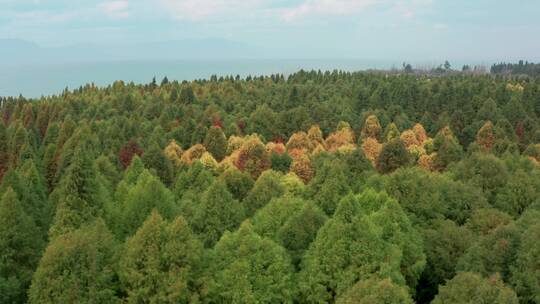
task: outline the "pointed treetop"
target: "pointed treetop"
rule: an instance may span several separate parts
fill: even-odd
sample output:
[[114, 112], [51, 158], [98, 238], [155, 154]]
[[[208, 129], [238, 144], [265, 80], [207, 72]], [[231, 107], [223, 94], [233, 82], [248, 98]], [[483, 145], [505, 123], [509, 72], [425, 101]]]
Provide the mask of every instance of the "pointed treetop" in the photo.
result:
[[382, 134], [382, 128], [378, 119], [376, 115], [371, 115], [366, 118], [366, 120], [361, 131], [361, 135], [362, 139], [371, 138], [373, 138], [379, 141]]

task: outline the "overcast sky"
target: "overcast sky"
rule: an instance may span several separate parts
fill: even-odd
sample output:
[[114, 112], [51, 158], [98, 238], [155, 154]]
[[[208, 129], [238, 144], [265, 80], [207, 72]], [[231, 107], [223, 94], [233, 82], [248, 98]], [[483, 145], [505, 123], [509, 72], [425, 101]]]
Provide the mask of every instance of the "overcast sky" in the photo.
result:
[[17, 38], [35, 42], [45, 47], [84, 44], [103, 45], [193, 39], [219, 38], [245, 43], [268, 49], [293, 50], [295, 54], [323, 54], [327, 57], [338, 57], [374, 59], [408, 58], [412, 60], [425, 60], [445, 58], [457, 60], [513, 60], [517, 59], [540, 60], [540, 0], [283, 0], [32, 0], [0, 0], [0, 38]]

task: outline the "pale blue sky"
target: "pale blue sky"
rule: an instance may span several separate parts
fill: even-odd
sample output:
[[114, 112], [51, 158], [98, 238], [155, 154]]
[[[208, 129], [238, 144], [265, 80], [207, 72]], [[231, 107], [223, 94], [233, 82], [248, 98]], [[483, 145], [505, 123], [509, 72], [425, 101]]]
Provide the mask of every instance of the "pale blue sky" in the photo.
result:
[[103, 46], [144, 42], [215, 38], [231, 40], [271, 50], [275, 49], [295, 57], [314, 56], [343, 58], [392, 59], [396, 57], [412, 60], [436, 60], [444, 58], [455, 60], [540, 60], [540, 0], [288, 0], [36, 0], [0, 0], [0, 38], [17, 38], [35, 42], [42, 46], [50, 47], [89, 44]]

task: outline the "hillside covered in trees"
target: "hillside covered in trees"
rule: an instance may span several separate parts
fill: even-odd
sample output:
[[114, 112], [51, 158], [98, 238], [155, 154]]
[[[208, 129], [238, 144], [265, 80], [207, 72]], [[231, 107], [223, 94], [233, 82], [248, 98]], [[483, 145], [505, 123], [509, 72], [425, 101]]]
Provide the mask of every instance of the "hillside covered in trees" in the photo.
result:
[[290, 76], [230, 77], [179, 83], [167, 80], [140, 85], [118, 81], [104, 89], [91, 85], [40, 99], [2, 98], [0, 106], [0, 303], [492, 303], [540, 303], [540, 77], [453, 74], [439, 77], [369, 73], [301, 71]]

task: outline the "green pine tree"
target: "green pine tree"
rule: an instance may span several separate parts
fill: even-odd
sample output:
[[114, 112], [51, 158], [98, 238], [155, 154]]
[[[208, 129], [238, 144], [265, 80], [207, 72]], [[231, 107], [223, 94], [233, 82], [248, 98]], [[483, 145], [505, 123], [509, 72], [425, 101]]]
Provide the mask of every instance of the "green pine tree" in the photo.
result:
[[218, 126], [214, 126], [209, 129], [205, 138], [203, 144], [208, 152], [211, 153], [214, 158], [219, 162], [225, 157], [227, 149], [228, 144], [227, 139], [221, 128], [217, 127]]
[[407, 285], [411, 288], [415, 287], [425, 264], [425, 259], [421, 237], [412, 226], [407, 217], [397, 202], [384, 193], [379, 193], [367, 188], [363, 193], [355, 196], [350, 194], [342, 199], [332, 219], [328, 220], [319, 231], [315, 240], [311, 245], [304, 258], [300, 274], [299, 281], [302, 298], [311, 303], [332, 302], [359, 281], [367, 279], [374, 275], [384, 278], [389, 278], [397, 284], [403, 286]]
[[267, 170], [258, 178], [253, 187], [248, 193], [245, 198], [242, 202], [247, 213], [247, 216], [252, 216], [258, 210], [266, 205], [273, 198], [278, 197], [284, 195], [285, 189], [281, 181], [281, 174], [271, 170]]
[[382, 174], [390, 173], [401, 167], [409, 164], [411, 160], [411, 157], [404, 144], [400, 139], [394, 139], [383, 145], [381, 152], [378, 157], [376, 161], [376, 167], [378, 171]]
[[34, 274], [29, 292], [29, 303], [121, 303], [117, 297], [119, 288], [114, 269], [117, 246], [114, 237], [107, 229], [103, 221], [99, 219], [84, 225], [79, 229], [62, 234], [50, 242]]
[[27, 294], [27, 290], [30, 285], [32, 274], [36, 267], [43, 249], [44, 242], [41, 234], [33, 219], [25, 213], [21, 203], [13, 189], [8, 188], [1, 198], [0, 203], [0, 303], [26, 303]]
[[173, 222], [169, 223], [162, 218], [155, 209], [134, 236], [128, 239], [119, 264], [119, 272], [120, 280], [127, 294], [127, 303], [193, 303], [198, 301], [197, 284], [196, 280], [199, 273], [203, 248], [201, 243], [195, 238], [185, 220], [181, 217], [176, 218]]
[[323, 226], [327, 219], [326, 214], [312, 202], [294, 197], [280, 197], [273, 200], [257, 212], [253, 218], [253, 230], [260, 235], [271, 239], [287, 249], [293, 261], [293, 264], [297, 265], [304, 253], [315, 238], [318, 230]]
[[160, 180], [156, 176], [152, 175], [149, 171], [145, 170], [139, 176], [135, 185], [131, 186], [126, 195], [124, 201], [118, 202], [120, 209], [118, 213], [119, 217], [117, 221], [119, 224], [117, 234], [122, 238], [133, 235], [151, 213], [154, 208], [167, 219], [173, 219], [178, 213], [172, 192], [166, 188]]
[[261, 237], [253, 232], [250, 222], [244, 222], [238, 231], [231, 233], [227, 231], [211, 252], [209, 257], [210, 265], [207, 277], [203, 280], [205, 283], [203, 301], [211, 303], [292, 303], [295, 298], [295, 285], [293, 281], [293, 268], [285, 249], [268, 239]]
[[50, 197], [53, 205], [56, 209], [52, 225], [49, 231], [49, 237], [52, 239], [62, 234], [79, 228], [85, 223], [93, 220], [100, 215], [103, 207], [108, 198], [105, 188], [100, 185], [92, 162], [86, 152], [79, 148], [74, 153], [69, 167]]
[[245, 217], [245, 212], [243, 207], [232, 195], [227, 189], [226, 184], [220, 180], [216, 180], [204, 193], [200, 202], [195, 208], [193, 216], [190, 223], [194, 230], [203, 241], [205, 247], [212, 247], [221, 237], [226, 230], [234, 231]]
[[329, 215], [333, 214], [341, 198], [351, 191], [348, 178], [345, 174], [345, 167], [341, 164], [336, 164], [336, 161], [325, 161], [310, 184], [308, 185], [307, 194], [319, 207]]
[[254, 182], [252, 178], [248, 173], [240, 171], [235, 168], [230, 168], [223, 173], [219, 178], [223, 180], [227, 186], [228, 190], [232, 194], [234, 198], [240, 201], [245, 197], [254, 186]]
[[167, 185], [171, 185], [172, 184], [174, 172], [173, 171], [173, 165], [169, 159], [163, 154], [163, 152], [156, 143], [151, 144], [150, 148], [146, 150], [142, 157], [142, 161], [147, 169], [151, 169], [155, 170], [156, 175], [161, 179], [161, 181]]

